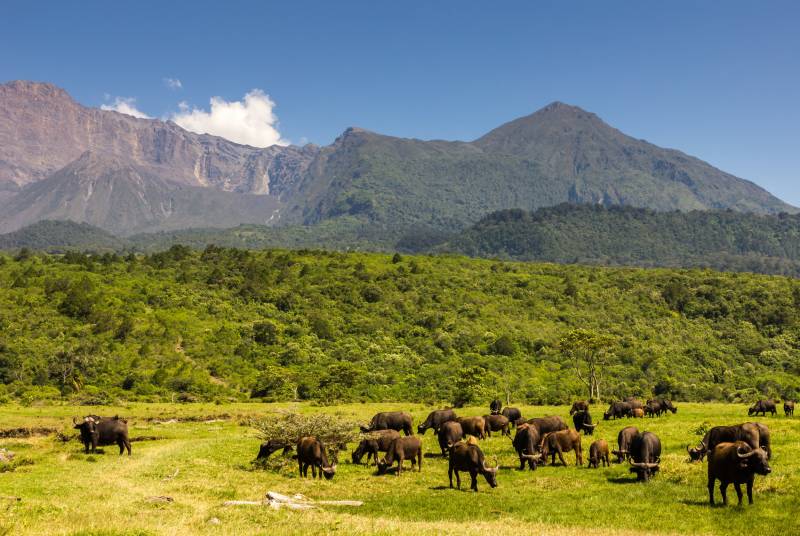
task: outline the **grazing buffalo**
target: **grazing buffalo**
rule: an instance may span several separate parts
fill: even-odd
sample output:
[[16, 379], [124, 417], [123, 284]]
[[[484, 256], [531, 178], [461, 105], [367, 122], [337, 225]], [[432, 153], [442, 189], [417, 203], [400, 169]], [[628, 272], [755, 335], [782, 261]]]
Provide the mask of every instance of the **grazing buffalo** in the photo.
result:
[[632, 413], [632, 407], [630, 403], [623, 401], [618, 402], [612, 402], [608, 409], [603, 416], [604, 420], [608, 420], [612, 418], [617, 419], [624, 417], [630, 417]]
[[509, 420], [511, 424], [515, 425], [517, 420], [522, 418], [521, 412], [518, 408], [512, 407], [504, 407], [501, 413], [504, 416]]
[[642, 408], [643, 408], [643, 404], [642, 403], [638, 398], [631, 396], [624, 398], [624, 402], [628, 403], [630, 405], [631, 409]]
[[541, 458], [541, 454], [537, 454], [537, 450], [540, 443], [541, 437], [537, 427], [527, 423], [517, 424], [516, 432], [512, 442], [513, 446], [519, 457], [520, 463], [520, 470], [524, 470], [526, 462], [531, 470], [535, 470], [537, 463]]
[[633, 438], [639, 435], [639, 429], [633, 426], [629, 426], [622, 429], [618, 434], [618, 449], [611, 452], [617, 456], [617, 463], [621, 463], [630, 457], [630, 446]]
[[571, 407], [569, 414], [572, 415], [578, 412], [585, 411], [589, 411], [589, 403], [586, 401], [575, 401]]
[[657, 402], [653, 401], [648, 401], [643, 408], [645, 416], [652, 417], [660, 416], [661, 412], [660, 406]]
[[692, 461], [702, 461], [706, 454], [712, 452], [717, 444], [724, 442], [730, 442], [743, 441], [749, 445], [752, 449], [763, 448], [767, 453], [768, 459], [771, 459], [771, 441], [769, 428], [765, 425], [755, 422], [750, 422], [741, 424], [728, 426], [717, 426], [710, 429], [706, 434], [698, 447], [691, 448], [686, 447]]
[[673, 414], [677, 412], [677, 408], [673, 405], [671, 401], [666, 399], [651, 399], [646, 402], [644, 409], [646, 415], [653, 416], [660, 416], [668, 411], [672, 412]]
[[312, 468], [312, 478], [317, 478], [317, 471], [319, 468], [319, 478], [325, 477], [326, 481], [331, 479], [335, 476], [336, 465], [331, 465], [328, 460], [327, 452], [324, 446], [316, 437], [308, 436], [299, 439], [297, 445], [298, 462], [300, 475], [307, 478], [308, 467]]
[[637, 418], [643, 418], [644, 416], [644, 412], [643, 408], [633, 408], [632, 411], [632, 417]]
[[81, 442], [84, 444], [85, 452], [89, 453], [91, 447], [91, 453], [97, 453], [97, 446], [103, 446], [117, 444], [119, 448], [119, 454], [122, 455], [126, 449], [128, 454], [131, 455], [131, 444], [128, 433], [127, 419], [120, 419], [117, 415], [111, 418], [107, 418], [94, 415], [84, 417], [80, 422], [73, 418], [74, 428], [79, 430]]
[[396, 476], [400, 475], [402, 471], [403, 460], [407, 459], [411, 460], [412, 467], [416, 464], [420, 473], [422, 464], [422, 446], [420, 438], [411, 436], [413, 437], [399, 437], [393, 440], [388, 449], [384, 459], [378, 462], [378, 473], [383, 474], [397, 461], [397, 467]]
[[785, 416], [790, 417], [788, 416], [793, 416], [794, 411], [795, 403], [794, 401], [786, 400], [784, 402], [784, 408]]
[[405, 412], [382, 412], [375, 415], [371, 420], [368, 426], [360, 426], [361, 431], [365, 433], [380, 430], [391, 429], [404, 432], [406, 436], [414, 435], [412, 427], [413, 421], [411, 415]]
[[573, 416], [573, 422], [574, 426], [577, 431], [583, 431], [585, 435], [592, 435], [594, 430], [597, 425], [592, 423], [592, 420], [588, 410], [582, 410], [577, 412]]
[[454, 420], [457, 418], [453, 410], [449, 408], [432, 411], [427, 417], [425, 421], [418, 426], [418, 434], [424, 434], [428, 428], [433, 429], [433, 433], [438, 433], [439, 429], [443, 423]]
[[461, 424], [456, 421], [449, 421], [442, 424], [437, 434], [439, 445], [443, 456], [447, 455], [450, 447], [465, 437]]
[[498, 469], [497, 467], [487, 467], [484, 454], [478, 446], [461, 442], [450, 447], [449, 458], [449, 467], [448, 471], [450, 483], [450, 487], [453, 488], [453, 473], [455, 473], [458, 490], [461, 488], [460, 472], [469, 472], [471, 479], [471, 490], [478, 492], [477, 475], [480, 474], [484, 476], [487, 482], [492, 488], [497, 487], [496, 477]]
[[491, 437], [491, 431], [500, 431], [505, 436], [510, 436], [510, 427], [509, 420], [503, 415], [496, 414], [494, 415], [486, 415], [483, 417], [485, 422], [485, 433], [487, 437]]
[[773, 400], [758, 400], [753, 406], [749, 408], [748, 412], [748, 416], [757, 416], [760, 412], [763, 417], [769, 412], [773, 416], [777, 415], [776, 402]]
[[490, 412], [492, 415], [496, 415], [500, 414], [502, 407], [502, 403], [499, 399], [495, 399], [490, 402]]
[[485, 431], [486, 425], [484, 417], [475, 416], [477, 417], [463, 417], [456, 420], [461, 426], [464, 434], [472, 435], [480, 439], [485, 439]]
[[271, 439], [261, 444], [259, 450], [256, 460], [265, 460], [275, 452], [282, 449], [284, 454], [288, 454], [292, 449], [294, 445], [281, 441]]
[[609, 447], [606, 440], [602, 439], [595, 441], [590, 445], [588, 466], [591, 468], [599, 468], [601, 463], [603, 467], [610, 466], [609, 455]]
[[382, 430], [370, 433], [371, 437], [361, 440], [358, 446], [352, 453], [352, 461], [355, 465], [361, 463], [362, 457], [366, 454], [367, 458], [366, 462], [369, 464], [371, 457], [376, 465], [377, 464], [379, 452], [387, 452], [392, 441], [401, 435], [395, 430]]
[[555, 459], [556, 453], [565, 467], [567, 464], [563, 456], [563, 452], [568, 452], [574, 450], [576, 455], [576, 465], [582, 466], [583, 462], [580, 434], [576, 430], [568, 429], [549, 433], [544, 436], [540, 444], [540, 448], [542, 459], [542, 465], [546, 464], [547, 455], [551, 455], [551, 465], [555, 465]]
[[633, 437], [629, 448], [630, 452], [630, 456], [629, 461], [631, 465], [630, 471], [637, 473], [637, 479], [641, 481], [647, 481], [659, 470], [661, 447], [660, 439], [654, 434], [650, 432], [644, 432]]
[[709, 455], [708, 480], [709, 502], [714, 506], [714, 484], [716, 480], [720, 480], [720, 490], [723, 500], [723, 504], [727, 504], [727, 486], [733, 482], [738, 498], [738, 504], [742, 505], [742, 498], [741, 483], [746, 484], [747, 493], [749, 504], [753, 504], [752, 489], [755, 474], [766, 475], [771, 472], [764, 449], [754, 448], [742, 441], [732, 442], [724, 442], [716, 445], [711, 455]]

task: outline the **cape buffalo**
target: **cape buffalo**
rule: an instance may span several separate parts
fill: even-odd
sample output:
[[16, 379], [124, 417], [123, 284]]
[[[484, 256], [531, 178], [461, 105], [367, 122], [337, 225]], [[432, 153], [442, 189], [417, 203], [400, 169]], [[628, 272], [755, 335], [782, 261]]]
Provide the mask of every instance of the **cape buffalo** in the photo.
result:
[[74, 428], [80, 430], [80, 438], [85, 448], [86, 454], [90, 451], [95, 454], [98, 446], [103, 446], [117, 444], [119, 448], [119, 454], [122, 455], [126, 449], [128, 454], [131, 455], [131, 445], [128, 433], [127, 420], [121, 419], [117, 416], [111, 418], [107, 418], [94, 415], [87, 416], [80, 422], [73, 418]]
[[766, 475], [770, 473], [771, 469], [768, 463], [766, 453], [763, 449], [758, 448], [754, 449], [749, 445], [741, 440], [734, 443], [726, 442], [717, 444], [709, 457], [708, 474], [708, 488], [710, 505], [714, 505], [714, 484], [716, 480], [720, 480], [720, 490], [723, 500], [723, 504], [727, 504], [727, 486], [733, 482], [738, 498], [738, 504], [742, 505], [742, 498], [741, 483], [746, 484], [749, 504], [753, 504], [752, 491], [755, 474]]
[[643, 404], [642, 403], [638, 398], [631, 396], [624, 398], [624, 402], [628, 403], [630, 405], [631, 409], [642, 408], [643, 408]]
[[632, 417], [637, 418], [643, 418], [644, 416], [644, 410], [641, 408], [633, 408], [632, 411]]
[[567, 429], [568, 427], [564, 420], [558, 416], [546, 416], [548, 417], [533, 418], [528, 420], [527, 423], [536, 427], [541, 435], [548, 433]]
[[452, 421], [457, 418], [453, 410], [449, 408], [432, 411], [427, 417], [425, 421], [418, 426], [418, 433], [424, 435], [427, 429], [432, 429], [434, 433], [438, 433], [440, 426], [445, 422]]
[[618, 449], [611, 452], [617, 456], [617, 463], [621, 463], [630, 457], [630, 446], [633, 438], [639, 435], [639, 429], [633, 426], [629, 426], [622, 429], [618, 434]]
[[437, 435], [440, 448], [444, 457], [446, 455], [450, 447], [465, 437], [461, 424], [455, 421], [447, 421], [441, 426]]
[[284, 442], [271, 439], [261, 444], [259, 450], [256, 460], [266, 459], [272, 454], [277, 451], [283, 449], [283, 454], [287, 454], [293, 449], [293, 445]]
[[617, 419], [624, 417], [630, 417], [633, 409], [630, 403], [622, 401], [623, 402], [612, 402], [608, 409], [603, 416], [604, 420], [608, 420], [612, 418]]
[[748, 412], [748, 416], [757, 416], [760, 412], [764, 417], [769, 412], [773, 416], [777, 415], [776, 404], [774, 400], [758, 400], [753, 406], [749, 408]]
[[399, 437], [393, 440], [390, 445], [384, 458], [378, 462], [378, 474], [384, 474], [397, 460], [398, 468], [397, 466], [396, 476], [400, 475], [402, 471], [402, 467], [404, 459], [411, 459], [412, 467], [416, 464], [420, 473], [422, 464], [422, 446], [420, 438], [412, 436], [413, 437]]
[[369, 464], [371, 457], [376, 465], [377, 464], [379, 452], [387, 452], [392, 441], [401, 435], [395, 430], [383, 430], [369, 433], [372, 437], [361, 440], [359, 444], [352, 454], [352, 463], [359, 464], [363, 456], [367, 455], [367, 462]]
[[450, 483], [450, 488], [453, 488], [453, 473], [455, 473], [458, 490], [461, 488], [460, 472], [469, 472], [471, 479], [471, 490], [478, 492], [477, 475], [480, 474], [484, 476], [487, 482], [492, 488], [497, 487], [496, 477], [498, 469], [497, 467], [487, 467], [484, 454], [478, 446], [461, 442], [451, 447], [449, 454], [449, 467], [448, 471]]
[[575, 401], [571, 407], [569, 414], [572, 415], [577, 412], [584, 411], [589, 411], [589, 405], [587, 401]]
[[588, 466], [591, 468], [599, 468], [602, 461], [602, 467], [610, 466], [609, 455], [609, 447], [606, 440], [602, 439], [595, 441], [590, 445], [589, 452], [589, 459]]
[[784, 402], [784, 408], [785, 416], [790, 417], [788, 416], [793, 416], [794, 411], [795, 403], [794, 401], [786, 400]]
[[585, 435], [592, 435], [594, 430], [597, 425], [592, 423], [592, 420], [588, 410], [582, 410], [577, 412], [573, 416], [573, 422], [574, 426], [577, 431], [583, 431]]
[[555, 459], [556, 453], [565, 467], [567, 464], [563, 456], [563, 452], [568, 452], [574, 449], [576, 456], [576, 465], [582, 466], [583, 462], [580, 434], [576, 430], [567, 429], [546, 434], [541, 441], [540, 448], [542, 459], [542, 464], [545, 465], [548, 454], [551, 456], [551, 465], [555, 465]]
[[361, 426], [360, 428], [363, 433], [379, 430], [390, 429], [404, 432], [406, 436], [414, 435], [412, 427], [413, 421], [411, 415], [405, 412], [382, 412], [375, 415], [371, 420], [368, 426]]
[[650, 432], [644, 432], [633, 437], [630, 446], [630, 456], [629, 461], [631, 465], [630, 472], [635, 472], [639, 481], [646, 481], [659, 470], [661, 447], [660, 439], [654, 434]]
[[300, 475], [307, 478], [308, 467], [312, 468], [312, 478], [317, 478], [317, 469], [319, 469], [319, 478], [325, 477], [326, 481], [331, 479], [335, 476], [336, 465], [329, 465], [326, 449], [323, 444], [316, 438], [312, 436], [299, 438], [297, 445], [298, 462]]
[[493, 416], [494, 415], [500, 414], [502, 407], [502, 403], [499, 399], [495, 399], [491, 401], [490, 406], [490, 412]]
[[506, 407], [502, 410], [501, 414], [507, 418], [510, 422], [515, 425], [516, 421], [522, 418], [521, 412], [518, 408], [510, 407]]
[[483, 417], [485, 422], [485, 433], [487, 437], [491, 437], [491, 431], [500, 431], [505, 436], [510, 436], [509, 421], [504, 415], [486, 415]]
[[730, 442], [743, 441], [749, 445], [753, 449], [761, 447], [767, 452], [768, 459], [771, 459], [771, 441], [769, 428], [765, 425], [755, 422], [751, 422], [742, 424], [727, 426], [717, 426], [710, 429], [706, 434], [698, 447], [691, 448], [686, 447], [692, 461], [702, 461], [706, 454], [712, 452], [717, 444], [724, 442]]
[[531, 471], [535, 470], [537, 463], [541, 458], [541, 454], [537, 454], [537, 450], [540, 443], [541, 437], [537, 427], [527, 423], [518, 424], [515, 435], [512, 441], [513, 446], [519, 457], [520, 463], [520, 470], [524, 469], [527, 462]]
[[480, 439], [485, 439], [485, 432], [486, 424], [483, 417], [475, 416], [477, 417], [461, 417], [456, 420], [462, 427], [464, 435], [470, 434]]
[[661, 412], [660, 404], [656, 401], [648, 401], [644, 407], [644, 414], [650, 417], [660, 416]]

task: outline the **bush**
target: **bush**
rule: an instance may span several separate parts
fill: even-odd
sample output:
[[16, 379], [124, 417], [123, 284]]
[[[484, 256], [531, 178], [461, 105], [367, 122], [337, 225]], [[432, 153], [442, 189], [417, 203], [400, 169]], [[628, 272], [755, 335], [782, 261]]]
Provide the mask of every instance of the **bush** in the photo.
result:
[[359, 440], [358, 426], [356, 422], [325, 414], [305, 415], [294, 413], [283, 413], [250, 421], [249, 424], [257, 431], [260, 438], [264, 441], [274, 441], [282, 444], [294, 446], [300, 438], [313, 436], [322, 442], [326, 449], [331, 463], [337, 463], [339, 448], [344, 448], [347, 444]]

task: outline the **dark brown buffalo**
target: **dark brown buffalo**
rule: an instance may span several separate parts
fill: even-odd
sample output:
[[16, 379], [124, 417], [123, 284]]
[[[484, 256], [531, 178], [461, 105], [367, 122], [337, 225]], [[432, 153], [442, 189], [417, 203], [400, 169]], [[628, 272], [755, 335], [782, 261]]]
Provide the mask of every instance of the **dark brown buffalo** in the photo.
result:
[[748, 412], [748, 416], [757, 416], [760, 412], [763, 417], [768, 413], [769, 413], [773, 416], [777, 415], [776, 402], [773, 400], [758, 400], [753, 406], [749, 408]]
[[608, 410], [603, 414], [604, 420], [608, 420], [612, 418], [617, 419], [624, 417], [630, 417], [632, 413], [632, 407], [630, 403], [625, 401], [618, 402], [612, 402]]
[[485, 433], [487, 437], [491, 437], [491, 431], [500, 431], [502, 435], [510, 437], [510, 425], [508, 419], [502, 415], [485, 415], [483, 416], [485, 423]]
[[456, 421], [447, 421], [441, 426], [437, 435], [439, 445], [443, 456], [446, 456], [450, 447], [464, 438], [464, 433], [461, 424]]
[[567, 429], [559, 431], [547, 433], [542, 439], [540, 445], [540, 449], [542, 457], [542, 464], [546, 465], [547, 456], [551, 455], [551, 465], [555, 465], [555, 458], [557, 454], [560, 461], [565, 467], [567, 464], [563, 455], [564, 452], [575, 451], [576, 457], [576, 465], [582, 466], [583, 462], [580, 434], [576, 430]]
[[617, 456], [617, 463], [621, 463], [630, 457], [630, 446], [633, 438], [639, 435], [639, 429], [633, 426], [629, 426], [622, 429], [618, 434], [618, 449], [611, 452]]
[[327, 453], [325, 447], [316, 437], [308, 436], [299, 439], [296, 447], [298, 456], [299, 472], [302, 477], [307, 477], [308, 467], [312, 467], [312, 478], [317, 478], [317, 471], [319, 468], [319, 478], [325, 477], [328, 481], [333, 478], [335, 474], [336, 466], [329, 463]]
[[486, 426], [485, 419], [479, 416], [475, 417], [461, 417], [456, 420], [461, 426], [464, 434], [472, 435], [480, 439], [485, 439], [485, 430]]
[[501, 414], [507, 418], [512, 425], [515, 425], [518, 420], [522, 418], [521, 412], [518, 408], [512, 407], [506, 407], [502, 410]]
[[542, 436], [548, 433], [567, 429], [568, 427], [564, 420], [558, 416], [549, 416], [545, 417], [528, 419], [527, 423], [536, 427]]
[[367, 458], [366, 462], [369, 464], [371, 457], [376, 465], [377, 464], [379, 452], [387, 452], [392, 441], [401, 435], [395, 430], [382, 430], [370, 433], [371, 437], [361, 440], [359, 444], [352, 454], [352, 461], [355, 465], [361, 463], [362, 457], [366, 454]]
[[753, 504], [752, 489], [755, 474], [766, 475], [771, 472], [764, 449], [754, 448], [742, 441], [736, 442], [725, 442], [717, 444], [709, 457], [708, 472], [708, 488], [710, 505], [714, 505], [714, 484], [716, 480], [720, 480], [720, 490], [723, 500], [723, 504], [727, 504], [727, 486], [733, 482], [738, 498], [738, 504], [742, 505], [742, 496], [741, 483], [746, 484], [747, 493], [749, 504]]
[[582, 410], [577, 412], [573, 416], [573, 422], [574, 426], [577, 431], [583, 431], [585, 435], [592, 435], [594, 430], [597, 425], [592, 423], [592, 420], [588, 410]]
[[371, 420], [368, 426], [361, 426], [360, 428], [363, 433], [379, 430], [391, 429], [404, 432], [406, 436], [413, 435], [413, 427], [412, 429], [413, 419], [409, 413], [399, 412], [382, 412], [375, 415]]
[[399, 437], [393, 440], [388, 449], [384, 459], [378, 462], [378, 474], [384, 474], [396, 461], [398, 465], [397, 467], [396, 476], [401, 475], [403, 462], [407, 459], [411, 460], [412, 466], [416, 464], [420, 473], [422, 464], [422, 446], [420, 438], [412, 436], [410, 437]]
[[455, 473], [458, 490], [461, 488], [460, 472], [469, 472], [471, 479], [471, 489], [477, 492], [477, 474], [483, 475], [487, 482], [492, 488], [497, 487], [496, 477], [498, 469], [497, 467], [490, 467], [486, 465], [485, 456], [479, 446], [468, 444], [463, 442], [459, 442], [451, 447], [449, 453], [449, 467], [448, 471], [450, 483], [450, 488], [453, 488], [453, 474]]
[[793, 416], [794, 411], [795, 403], [794, 401], [786, 400], [784, 402], [784, 408], [785, 416], [790, 417], [788, 416]]
[[445, 422], [456, 420], [456, 416], [453, 410], [449, 408], [432, 411], [427, 417], [425, 421], [418, 426], [418, 433], [424, 435], [427, 429], [432, 429], [434, 433], [438, 433], [440, 427]]
[[586, 401], [575, 401], [571, 407], [569, 414], [572, 415], [576, 413], [576, 412], [587, 411], [589, 410], [589, 403]]
[[266, 459], [277, 451], [283, 449], [283, 454], [288, 454], [293, 449], [293, 445], [280, 441], [272, 440], [272, 439], [261, 444], [259, 450], [256, 460]]
[[644, 414], [650, 417], [655, 417], [661, 415], [661, 408], [659, 403], [655, 401], [648, 401], [644, 407]]
[[610, 466], [609, 455], [609, 447], [606, 440], [602, 439], [595, 441], [590, 445], [588, 466], [591, 468], [599, 468], [601, 463], [603, 467]]
[[490, 414], [495, 415], [496, 415], [500, 414], [502, 407], [502, 403], [499, 399], [495, 399], [490, 402]]
[[524, 470], [526, 462], [531, 470], [535, 470], [537, 464], [541, 459], [541, 455], [537, 453], [539, 445], [541, 441], [541, 436], [537, 427], [528, 423], [521, 423], [517, 425], [515, 436], [512, 441], [513, 446], [519, 457], [520, 463], [520, 470]]
[[95, 415], [85, 416], [80, 422], [75, 418], [73, 418], [74, 428], [79, 430], [81, 442], [84, 444], [85, 452], [89, 454], [90, 448], [92, 453], [97, 453], [97, 446], [103, 446], [117, 444], [119, 448], [119, 454], [122, 455], [126, 449], [128, 454], [131, 455], [131, 444], [128, 433], [127, 420], [121, 419], [117, 416], [110, 418], [102, 417]]
[[631, 441], [629, 449], [630, 453], [629, 461], [631, 465], [630, 471], [637, 474], [637, 479], [641, 481], [647, 481], [659, 470], [661, 447], [660, 439], [654, 434], [650, 432], [644, 432], [633, 437]]
[[742, 424], [727, 426], [720, 426], [714, 427], [707, 432], [698, 447], [691, 448], [686, 447], [692, 461], [702, 461], [706, 454], [713, 451], [716, 445], [723, 442], [730, 442], [743, 441], [748, 444], [752, 448], [763, 448], [767, 453], [768, 459], [771, 459], [771, 441], [769, 428], [765, 425], [755, 422], [751, 422]]

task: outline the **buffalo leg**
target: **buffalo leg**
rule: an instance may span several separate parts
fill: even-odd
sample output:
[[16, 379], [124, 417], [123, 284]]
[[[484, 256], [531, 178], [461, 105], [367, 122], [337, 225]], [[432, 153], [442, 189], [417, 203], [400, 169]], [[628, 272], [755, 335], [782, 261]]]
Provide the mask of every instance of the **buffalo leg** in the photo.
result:
[[[753, 503], [753, 498], [752, 494], [753, 486], [753, 481], [754, 479], [752, 475], [751, 475], [749, 479], [746, 482], [746, 488], [748, 499], [749, 504], [752, 505]], [[741, 495], [740, 497], [740, 504], [741, 502]]]
[[317, 477], [317, 471], [316, 464], [311, 464], [312, 475], [312, 479]]
[[451, 464], [448, 469], [449, 482], [451, 490], [453, 487], [453, 468]]
[[404, 460], [404, 457], [401, 455], [398, 460], [398, 465], [397, 469], [396, 476], [400, 476], [401, 473]]
[[455, 470], [456, 481], [457, 483], [457, 487], [460, 491], [461, 488], [461, 485], [460, 472], [457, 470]]
[[[561, 448], [558, 448], [556, 452], [562, 465], [566, 467], [568, 465], [567, 464], [564, 458]], [[555, 463], [553, 460], [553, 465], [555, 465]]]
[[728, 483], [726, 482], [721, 482], [720, 485], [720, 490], [722, 497], [723, 501], [723, 505], [727, 505], [727, 491]]
[[583, 461], [581, 444], [579, 442], [576, 449], [575, 448], [576, 454], [576, 465], [578, 466], [582, 466]]
[[471, 490], [475, 491], [476, 492], [478, 491], [477, 484], [477, 472], [475, 469], [471, 469], [473, 470], [470, 470], [471, 484]]
[[124, 442], [121, 438], [117, 443], [119, 448], [119, 455], [122, 456], [125, 450]]
[[418, 472], [421, 472], [422, 468], [422, 463], [423, 457], [421, 447], [417, 454], [418, 463], [417, 464], [418, 468]]
[[713, 479], [709, 479], [707, 487], [708, 488], [710, 505], [714, 506], [714, 485], [715, 481]]
[[740, 506], [742, 505], [742, 501], [743, 495], [740, 482], [739, 484], [737, 481], [734, 485], [738, 500], [738, 505]]

